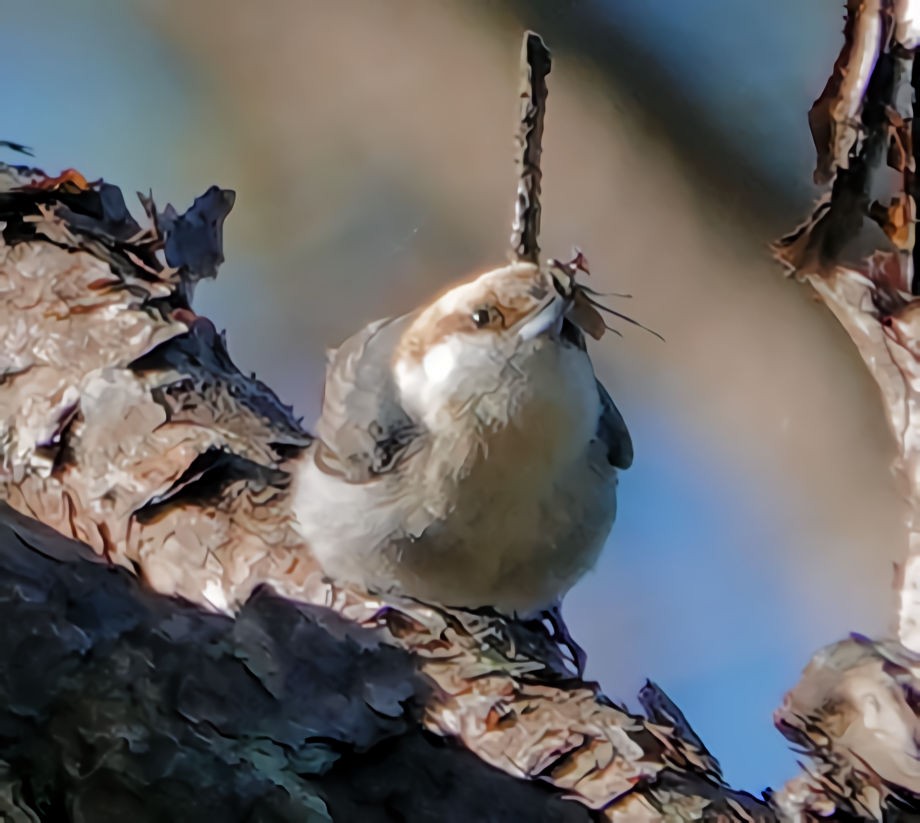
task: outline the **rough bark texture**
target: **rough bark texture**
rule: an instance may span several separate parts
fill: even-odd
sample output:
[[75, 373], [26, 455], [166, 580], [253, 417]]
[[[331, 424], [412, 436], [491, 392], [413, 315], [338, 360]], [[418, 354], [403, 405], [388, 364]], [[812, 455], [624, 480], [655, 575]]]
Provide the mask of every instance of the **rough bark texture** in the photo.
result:
[[[782, 732], [812, 756], [812, 766], [775, 797], [780, 810], [794, 817], [816, 814], [873, 819], [916, 819], [920, 811], [920, 702], [920, 498], [920, 327], [918, 319], [917, 171], [920, 142], [914, 133], [920, 63], [915, 58], [919, 6], [911, 0], [849, 0], [844, 45], [825, 90], [813, 106], [809, 117], [818, 157], [815, 180], [834, 183], [830, 194], [819, 202], [809, 220], [775, 245], [777, 257], [797, 278], [810, 284], [846, 329], [881, 390], [882, 405], [898, 447], [897, 466], [904, 479], [910, 513], [907, 558], [899, 570], [896, 637], [876, 642], [857, 636], [824, 649], [814, 659], [775, 716]], [[855, 265], [846, 263], [847, 247], [858, 237], [867, 217], [881, 228], [894, 248]], [[900, 182], [886, 204], [873, 199], [886, 165], [898, 172]]]

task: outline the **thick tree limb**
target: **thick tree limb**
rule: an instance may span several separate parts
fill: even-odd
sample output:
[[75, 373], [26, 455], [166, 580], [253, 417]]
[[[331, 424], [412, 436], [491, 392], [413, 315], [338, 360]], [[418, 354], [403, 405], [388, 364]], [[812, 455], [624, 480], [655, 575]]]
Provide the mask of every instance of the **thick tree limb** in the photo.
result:
[[[270, 686], [278, 726], [242, 733], [231, 708], [219, 728], [221, 746], [249, 753], [248, 735], [258, 737], [293, 783], [273, 782], [291, 795], [292, 820], [319, 796], [337, 819], [355, 819], [337, 808], [328, 784], [354, 787], [365, 773], [390, 786], [387, 772], [373, 772], [381, 746], [396, 747], [409, 773], [423, 768], [434, 786], [456, 780], [472, 755], [498, 781], [502, 774], [541, 782], [545, 819], [689, 819], [700, 811], [745, 820], [773, 820], [766, 805], [724, 786], [715, 762], [672, 704], [651, 685], [645, 695], [650, 717], [631, 715], [605, 698], [595, 685], [572, 678], [563, 655], [544, 630], [487, 615], [443, 610], [336, 587], [325, 581], [290, 526], [285, 462], [311, 439], [267, 387], [237, 372], [213, 326], [189, 307], [192, 285], [220, 260], [219, 227], [232, 195], [213, 188], [182, 217], [144, 200], [150, 224], [143, 229], [129, 216], [118, 189], [70, 175], [50, 179], [33, 169], [2, 169], [0, 265], [2, 364], [0, 441], [3, 445], [2, 495], [15, 509], [91, 546], [108, 563], [136, 572], [146, 590], [118, 576], [121, 605], [111, 611], [145, 614], [117, 635], [127, 659], [151, 659], [145, 674], [56, 665], [61, 655], [73, 660], [109, 654], [91, 636], [60, 652], [35, 645], [29, 653], [48, 679], [41, 686], [52, 695], [93, 690], [103, 673], [120, 718], [116, 724], [91, 704], [78, 704], [56, 738], [33, 751], [16, 705], [0, 710], [0, 728], [11, 727], [0, 755], [7, 763], [7, 796], [24, 814], [39, 812], [37, 796], [72, 808], [86, 787], [68, 757], [96, 741], [81, 770], [117, 748], [120, 768], [106, 771], [106, 796], [142, 798], [147, 809], [177, 798], [150, 769], [148, 739], [170, 714], [176, 740], [197, 739], [196, 782], [227, 781], [220, 798], [268, 803], [254, 765], [225, 773], [226, 758], [198, 732], [227, 695], [206, 685], [224, 681], [220, 660], [238, 653], [222, 639], [244, 630], [249, 615], [278, 643], [293, 624], [307, 626], [288, 650], [266, 645], [257, 653], [266, 678], [286, 669], [286, 655], [305, 656], [325, 607], [354, 624], [358, 637], [395, 663], [365, 675], [371, 709], [382, 699], [394, 721], [382, 731], [373, 723], [359, 740], [326, 727], [322, 746], [341, 754], [332, 768], [290, 766], [286, 740], [318, 736], [304, 731], [300, 705]], [[65, 620], [76, 603], [108, 602], [113, 596], [97, 585], [99, 565], [82, 561], [55, 567], [52, 598], [15, 585], [6, 605], [16, 617], [4, 621], [12, 643], [27, 644], [35, 624]], [[202, 698], [201, 715], [181, 712], [168, 688], [135, 698], [135, 677], [158, 677]], [[46, 581], [48, 544], [30, 535], [12, 574]], [[323, 661], [297, 674], [326, 696], [355, 675]], [[526, 799], [505, 806], [458, 819], [530, 819]], [[430, 809], [423, 793], [405, 799], [407, 820], [452, 819]], [[36, 689], [33, 669], [12, 668], [7, 689]], [[151, 658], [146, 645], [165, 631], [176, 650]], [[499, 791], [463, 778], [473, 806]], [[341, 722], [354, 729], [364, 722], [343, 701]], [[34, 785], [37, 757], [59, 765]], [[52, 712], [31, 728], [37, 736], [57, 720]], [[80, 623], [63, 632], [81, 636], [90, 631]], [[6, 514], [6, 525], [20, 535], [24, 527]], [[442, 741], [440, 759], [430, 754], [431, 740]], [[188, 604], [144, 592], [182, 596]], [[305, 605], [282, 605], [277, 594]]]
[[[898, 575], [897, 640], [874, 642], [857, 637], [820, 651], [776, 715], [781, 730], [810, 754], [815, 764], [776, 797], [778, 806], [792, 816], [815, 814], [854, 815], [861, 819], [900, 819], [901, 812], [920, 809], [920, 729], [917, 696], [920, 691], [920, 379], [920, 335], [916, 239], [918, 138], [914, 131], [920, 84], [916, 58], [916, 3], [849, 0], [844, 45], [830, 81], [809, 115], [818, 153], [816, 181], [834, 180], [831, 195], [820, 202], [809, 221], [777, 244], [777, 257], [800, 279], [809, 282], [846, 329], [881, 390], [884, 411], [899, 448], [897, 463], [905, 482], [910, 513], [908, 555]], [[881, 227], [895, 248], [852, 267], [843, 262], [844, 245], [857, 234], [867, 216]], [[885, 163], [900, 173], [901, 186], [887, 205], [870, 200]]]

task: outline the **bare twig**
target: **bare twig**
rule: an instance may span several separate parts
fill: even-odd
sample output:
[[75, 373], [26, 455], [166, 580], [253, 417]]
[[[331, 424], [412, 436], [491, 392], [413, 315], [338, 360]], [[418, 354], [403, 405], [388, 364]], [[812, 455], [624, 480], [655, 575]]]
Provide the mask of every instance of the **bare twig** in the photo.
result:
[[542, 173], [540, 164], [547, 93], [546, 79], [551, 67], [550, 54], [541, 37], [533, 32], [525, 32], [521, 55], [521, 121], [517, 136], [519, 173], [511, 240], [512, 259], [519, 261], [537, 263], [540, 251], [539, 238], [541, 211], [540, 197]]

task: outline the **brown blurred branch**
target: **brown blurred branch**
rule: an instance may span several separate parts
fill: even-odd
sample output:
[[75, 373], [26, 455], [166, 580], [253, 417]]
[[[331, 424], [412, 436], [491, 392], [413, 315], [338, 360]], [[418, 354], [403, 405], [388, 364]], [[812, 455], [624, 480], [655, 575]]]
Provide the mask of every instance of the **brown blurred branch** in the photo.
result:
[[[908, 491], [910, 537], [906, 559], [899, 573], [896, 639], [877, 642], [855, 637], [819, 652], [776, 716], [779, 728], [810, 755], [814, 764], [776, 796], [777, 803], [788, 815], [851, 815], [864, 820], [898, 819], [902, 810], [920, 810], [920, 725], [916, 696], [920, 691], [920, 406], [920, 300], [917, 295], [916, 213], [918, 140], [914, 128], [918, 95], [917, 34], [908, 0], [850, 0], [843, 47], [827, 86], [809, 115], [818, 155], [816, 182], [834, 181], [830, 195], [821, 201], [809, 221], [776, 245], [777, 258], [799, 279], [810, 284], [847, 330], [881, 390], [884, 411], [899, 448], [897, 463]], [[856, 237], [867, 215], [878, 224], [894, 247], [852, 267], [842, 260], [845, 245]], [[888, 203], [873, 202], [869, 197], [886, 164], [899, 173], [901, 185]]]

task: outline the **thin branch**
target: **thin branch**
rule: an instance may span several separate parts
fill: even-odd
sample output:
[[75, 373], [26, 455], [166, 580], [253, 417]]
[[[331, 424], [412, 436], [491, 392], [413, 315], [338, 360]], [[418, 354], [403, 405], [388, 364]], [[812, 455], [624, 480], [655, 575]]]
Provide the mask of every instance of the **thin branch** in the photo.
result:
[[517, 136], [519, 173], [511, 240], [512, 259], [538, 264], [540, 250], [539, 241], [541, 210], [540, 198], [542, 173], [540, 165], [547, 94], [546, 78], [551, 68], [550, 53], [540, 36], [533, 32], [526, 32], [521, 50], [521, 121]]

